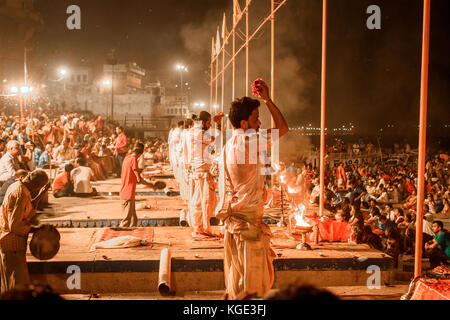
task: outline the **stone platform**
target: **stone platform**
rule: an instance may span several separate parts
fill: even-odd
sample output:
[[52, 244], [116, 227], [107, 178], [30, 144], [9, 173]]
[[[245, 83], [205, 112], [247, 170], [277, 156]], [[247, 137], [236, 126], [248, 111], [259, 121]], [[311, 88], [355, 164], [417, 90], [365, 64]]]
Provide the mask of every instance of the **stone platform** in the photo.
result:
[[[49, 205], [38, 217], [38, 222], [56, 225], [61, 235], [61, 247], [59, 253], [50, 261], [39, 261], [27, 253], [27, 258], [32, 279], [50, 284], [57, 292], [74, 297], [99, 293], [106, 295], [141, 294], [153, 297], [158, 296], [157, 288], [160, 254], [162, 249], [170, 245], [172, 253], [172, 284], [177, 297], [189, 296], [193, 292], [220, 292], [225, 289], [223, 267], [223, 240], [192, 240], [190, 227], [179, 227], [180, 210], [187, 208], [180, 196], [169, 197], [163, 194], [151, 193], [150, 189], [138, 185], [136, 199], [139, 222], [142, 227], [154, 227], [154, 241], [162, 244], [155, 244], [151, 247], [145, 247], [122, 249], [98, 249], [92, 252], [92, 245], [97, 241], [102, 228], [118, 225], [123, 216], [121, 205], [121, 201], [118, 195], [120, 188], [120, 178], [93, 183], [100, 195], [92, 198], [79, 198], [73, 197], [56, 199], [49, 195]], [[368, 278], [367, 268], [372, 265], [379, 266], [382, 284], [390, 282], [392, 270], [392, 259], [381, 252], [371, 249], [366, 245], [356, 245], [345, 243], [322, 243], [313, 246], [313, 251], [301, 251], [294, 249], [298, 243], [286, 237], [282, 229], [276, 226], [277, 219], [280, 215], [280, 209], [265, 209], [265, 223], [271, 224], [273, 234], [272, 245], [277, 256], [274, 262], [275, 274], [275, 288], [297, 281], [306, 281], [321, 287], [365, 286]], [[71, 274], [67, 273], [69, 267], [75, 265], [81, 269], [81, 289], [69, 289], [66, 284]], [[157, 179], [165, 181], [169, 187], [177, 189], [176, 182], [172, 178]], [[224, 233], [220, 226], [214, 226], [214, 233]], [[318, 208], [308, 208], [309, 212]]]
[[[161, 244], [156, 244], [151, 247], [144, 247], [121, 249], [98, 249], [91, 252], [92, 244], [96, 242], [101, 229], [96, 228], [84, 229], [71, 228], [61, 229], [61, 247], [59, 253], [50, 261], [39, 261], [27, 253], [30, 273], [33, 279], [49, 284], [59, 293], [73, 294], [86, 293], [116, 293], [153, 292], [157, 291], [160, 251], [170, 244], [172, 255], [172, 275], [173, 287], [177, 294], [194, 291], [224, 290], [223, 259], [223, 243], [221, 239], [211, 240], [193, 240], [187, 227], [156, 227], [154, 231], [154, 241]], [[295, 249], [297, 242], [278, 236], [280, 228], [272, 227], [275, 236], [272, 240], [273, 248], [277, 255], [274, 265], [275, 269], [275, 288], [299, 280], [304, 280], [319, 286], [342, 286], [365, 285], [369, 276], [366, 270], [371, 265], [379, 266], [383, 283], [390, 280], [392, 261], [390, 257], [365, 245], [355, 245], [344, 243], [325, 243], [314, 246], [312, 251], [300, 251]], [[81, 290], [68, 290], [66, 282], [70, 275], [67, 271], [73, 264], [81, 269]], [[220, 227], [214, 227], [214, 232], [220, 232]]]

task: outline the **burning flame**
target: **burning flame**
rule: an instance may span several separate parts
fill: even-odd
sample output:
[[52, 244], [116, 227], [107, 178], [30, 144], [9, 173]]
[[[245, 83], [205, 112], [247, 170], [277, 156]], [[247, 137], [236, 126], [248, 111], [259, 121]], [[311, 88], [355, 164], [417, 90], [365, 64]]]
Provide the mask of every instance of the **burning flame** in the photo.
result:
[[294, 214], [294, 217], [296, 221], [296, 226], [303, 227], [312, 227], [304, 220], [303, 215], [304, 217], [304, 212], [306, 208], [303, 204], [300, 204]]
[[280, 181], [283, 185], [284, 184], [286, 183], [285, 176], [281, 175], [280, 177]]
[[288, 186], [288, 193], [292, 193], [290, 194], [294, 193], [298, 193], [295, 188], [294, 188], [290, 186]]

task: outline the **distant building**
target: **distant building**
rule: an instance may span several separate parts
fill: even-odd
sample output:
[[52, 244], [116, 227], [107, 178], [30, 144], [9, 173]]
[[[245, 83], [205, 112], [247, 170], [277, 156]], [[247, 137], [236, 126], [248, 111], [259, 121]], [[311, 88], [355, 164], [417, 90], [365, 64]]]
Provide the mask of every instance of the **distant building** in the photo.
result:
[[[130, 63], [128, 64], [123, 64], [111, 65], [105, 64], [103, 69], [104, 75], [104, 79], [112, 80], [114, 87], [114, 94], [124, 94], [134, 92], [138, 92], [143, 90], [143, 79], [146, 75], [146, 71], [135, 63]], [[114, 76], [112, 77], [112, 73]]]
[[32, 41], [35, 35], [43, 25], [43, 20], [40, 14], [34, 10], [34, 0], [0, 0], [0, 81], [1, 91], [6, 91], [9, 85], [20, 85], [24, 83], [24, 65], [25, 47], [32, 47]]

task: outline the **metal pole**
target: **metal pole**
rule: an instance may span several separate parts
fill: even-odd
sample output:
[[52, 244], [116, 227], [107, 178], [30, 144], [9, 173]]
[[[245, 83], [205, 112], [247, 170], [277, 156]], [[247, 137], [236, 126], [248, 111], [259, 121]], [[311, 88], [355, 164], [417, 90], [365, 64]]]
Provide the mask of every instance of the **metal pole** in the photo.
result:
[[28, 76], [27, 71], [27, 49], [28, 48], [24, 47], [24, 82], [26, 87], [27, 85], [27, 80]]
[[[271, 0], [271, 97], [274, 102], [275, 100], [275, 15], [274, 11], [275, 7], [275, 0]], [[275, 175], [271, 175], [271, 186], [275, 186]], [[275, 161], [275, 156], [272, 151], [271, 154], [271, 164], [273, 165]], [[271, 128], [275, 128], [275, 123], [273, 117], [271, 117]]]
[[222, 62], [222, 82], [221, 95], [222, 93], [221, 100], [221, 111], [224, 112], [224, 93], [225, 75], [225, 68], [224, 70], [225, 62], [225, 42], [223, 45]]
[[245, 37], [246, 45], [246, 96], [250, 95], [249, 94], [249, 8], [248, 3], [249, 5], [249, 0], [246, 0], [247, 7], [246, 8], [246, 39]]
[[210, 114], [212, 114], [213, 96], [213, 77], [214, 59], [214, 36], [212, 39], [212, 47], [211, 56], [210, 75], [211, 79], [210, 84]]
[[430, 21], [430, 0], [424, 0], [423, 17], [422, 57], [422, 64], [421, 87], [420, 110], [419, 144], [418, 157], [418, 169], [417, 202], [416, 231], [415, 254], [415, 266], [414, 270], [415, 277], [421, 276], [422, 270], [422, 253], [423, 231], [423, 210], [425, 182], [424, 180], [426, 149], [426, 135], [427, 113], [428, 78], [429, 45]]
[[180, 70], [180, 91], [182, 94], [183, 90], [183, 76], [181, 68]]
[[320, 156], [320, 199], [319, 216], [324, 216], [324, 197], [325, 183], [324, 178], [325, 172], [325, 122], [326, 100], [326, 45], [327, 23], [327, 0], [323, 0], [323, 15], [322, 20], [323, 24], [322, 29], [322, 68], [321, 91], [321, 133]]
[[20, 108], [21, 119], [20, 121], [22, 126], [23, 119], [24, 121], [23, 108], [23, 97], [24, 96], [20, 95]]
[[236, 48], [236, 25], [237, 21], [236, 4], [234, 4], [233, 7], [233, 22], [232, 41], [232, 90], [232, 101], [234, 101], [235, 97], [235, 73], [236, 69], [235, 58], [234, 59]]
[[112, 64], [112, 71], [111, 88], [111, 120], [114, 120], [114, 64]]
[[[217, 105], [218, 101], [218, 74], [219, 60], [220, 51], [217, 55], [216, 66], [216, 74], [215, 79], [216, 77], [215, 86], [215, 105]], [[215, 110], [212, 111], [215, 112]]]

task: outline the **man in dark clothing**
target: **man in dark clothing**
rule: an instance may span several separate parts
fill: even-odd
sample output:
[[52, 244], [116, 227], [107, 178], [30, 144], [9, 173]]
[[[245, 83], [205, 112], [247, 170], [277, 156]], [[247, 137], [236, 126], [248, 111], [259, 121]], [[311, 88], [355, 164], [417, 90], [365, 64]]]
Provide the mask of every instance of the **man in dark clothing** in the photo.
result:
[[10, 178], [4, 182], [0, 189], [0, 204], [2, 204], [7, 190], [9, 186], [18, 180], [20, 180], [27, 176], [28, 172], [27, 170], [20, 169], [16, 171], [15, 176]]
[[359, 211], [361, 204], [361, 197], [363, 197], [366, 193], [366, 191], [364, 187], [355, 180], [352, 180], [350, 183], [351, 190], [350, 197], [350, 204], [356, 206]]
[[434, 239], [425, 244], [426, 253], [430, 260], [430, 265], [432, 269], [438, 266], [442, 263], [445, 263], [450, 257], [450, 236], [448, 232], [444, 230], [442, 221], [433, 221], [433, 231], [436, 235]]

